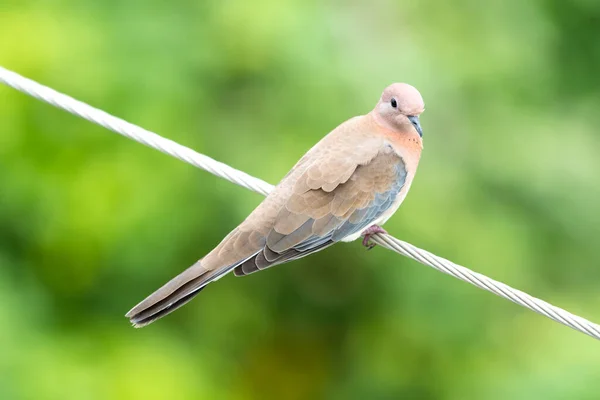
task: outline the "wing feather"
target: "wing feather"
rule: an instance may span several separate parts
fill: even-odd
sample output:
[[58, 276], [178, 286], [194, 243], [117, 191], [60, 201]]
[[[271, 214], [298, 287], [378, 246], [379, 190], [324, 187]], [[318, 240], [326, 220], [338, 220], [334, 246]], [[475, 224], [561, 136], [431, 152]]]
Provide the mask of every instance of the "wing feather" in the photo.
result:
[[[337, 179], [321, 171], [322, 166], [312, 166], [299, 178], [289, 197], [282, 205], [271, 228], [266, 236], [266, 243], [262, 251], [236, 268], [236, 275], [246, 275], [268, 267], [302, 257], [319, 250], [365, 229], [377, 220], [392, 204], [405, 183], [407, 172], [402, 159], [394, 153], [386, 152], [379, 152], [367, 163], [355, 166], [351, 175], [347, 177], [344, 175]], [[321, 180], [318, 188], [314, 189], [316, 182], [318, 176]]]

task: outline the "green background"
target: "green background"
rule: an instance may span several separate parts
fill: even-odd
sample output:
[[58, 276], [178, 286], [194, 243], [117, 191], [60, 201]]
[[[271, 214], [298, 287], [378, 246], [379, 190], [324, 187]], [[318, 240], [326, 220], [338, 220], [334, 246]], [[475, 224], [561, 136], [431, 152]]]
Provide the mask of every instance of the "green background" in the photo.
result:
[[[385, 227], [395, 236], [593, 320], [600, 321], [600, 135], [600, 3], [592, 0], [324, 1], [311, 0], [213, 1], [105, 0], [0, 0], [0, 64], [274, 184], [310, 146], [346, 118], [370, 111], [385, 86], [396, 81], [410, 82], [422, 92], [427, 109], [422, 118], [425, 146], [419, 171], [406, 202]], [[146, 329], [132, 329], [122, 314], [141, 299], [209, 251], [261, 201], [260, 196], [5, 87], [0, 87], [0, 399], [599, 399], [600, 387], [600, 343], [500, 298], [381, 248], [368, 252], [357, 243], [342, 244], [305, 259], [244, 278], [228, 277], [211, 286], [189, 305]]]

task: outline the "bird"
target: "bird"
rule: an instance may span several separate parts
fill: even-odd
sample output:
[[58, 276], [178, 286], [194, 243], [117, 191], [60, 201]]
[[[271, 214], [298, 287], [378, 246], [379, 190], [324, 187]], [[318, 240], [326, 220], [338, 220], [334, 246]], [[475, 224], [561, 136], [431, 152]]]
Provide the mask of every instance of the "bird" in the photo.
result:
[[134, 327], [143, 327], [172, 312], [188, 302], [210, 283], [233, 271], [235, 276], [243, 276], [307, 256], [339, 242], [348, 242], [363, 237], [362, 244], [372, 249], [371, 236], [378, 233], [387, 233], [381, 226], [393, 215], [405, 198], [412, 184], [423, 149], [422, 130], [419, 117], [424, 110], [423, 98], [417, 89], [407, 83], [395, 83], [385, 88], [374, 109], [367, 114], [354, 117], [344, 122], [325, 136], [303, 156], [259, 205], [209, 253], [132, 308], [126, 315]]

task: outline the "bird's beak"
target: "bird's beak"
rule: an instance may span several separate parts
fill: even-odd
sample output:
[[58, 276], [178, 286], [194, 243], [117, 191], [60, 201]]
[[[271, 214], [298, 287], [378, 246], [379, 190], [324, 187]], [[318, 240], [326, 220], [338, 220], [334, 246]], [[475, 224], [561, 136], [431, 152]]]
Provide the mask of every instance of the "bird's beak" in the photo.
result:
[[418, 116], [408, 116], [408, 118], [421, 137], [423, 136], [422, 130]]

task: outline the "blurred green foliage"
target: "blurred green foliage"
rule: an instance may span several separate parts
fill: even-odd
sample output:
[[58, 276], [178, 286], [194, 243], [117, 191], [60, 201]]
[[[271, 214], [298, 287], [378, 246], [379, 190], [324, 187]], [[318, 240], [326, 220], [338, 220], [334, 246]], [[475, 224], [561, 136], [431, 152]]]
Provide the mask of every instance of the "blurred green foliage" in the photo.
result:
[[[428, 106], [423, 118], [425, 148], [418, 176], [404, 205], [386, 227], [393, 235], [594, 320], [600, 321], [600, 180], [600, 112], [600, 2], [589, 0], [396, 1], [238, 0], [208, 1], [109, 0], [0, 0], [0, 64], [275, 184], [310, 146], [344, 119], [370, 111], [387, 83], [407, 81], [420, 89]], [[526, 310], [383, 249], [367, 252], [356, 243], [341, 245], [305, 259], [241, 279], [228, 277], [211, 286], [188, 306], [144, 330], [132, 329], [122, 314], [150, 292], [205, 254], [261, 201], [261, 197], [7, 88], [0, 88], [0, 399], [597, 399], [600, 388], [600, 348], [596, 341]]]

